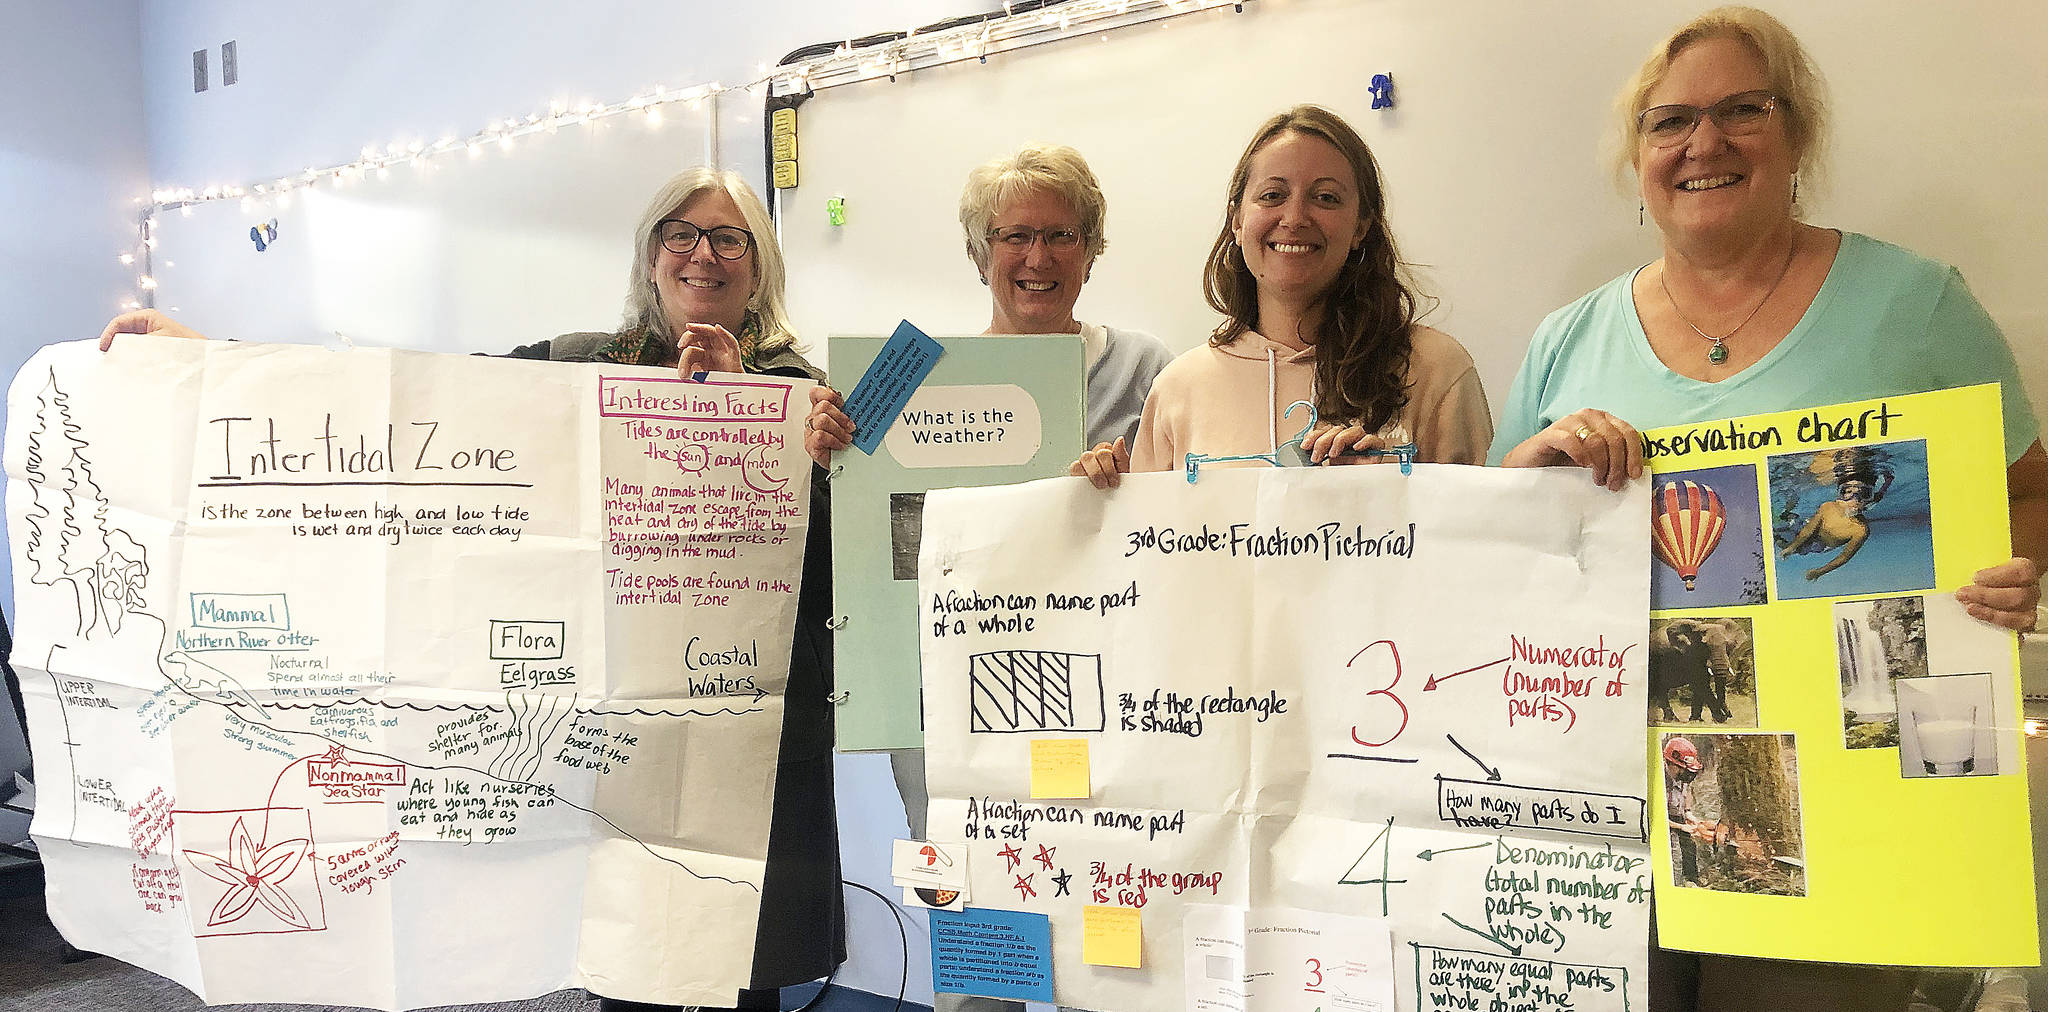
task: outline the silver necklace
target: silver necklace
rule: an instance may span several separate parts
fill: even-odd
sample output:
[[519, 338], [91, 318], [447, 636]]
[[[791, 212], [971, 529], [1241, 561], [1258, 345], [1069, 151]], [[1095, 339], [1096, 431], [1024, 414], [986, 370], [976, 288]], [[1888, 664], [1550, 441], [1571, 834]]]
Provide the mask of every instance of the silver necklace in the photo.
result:
[[1796, 254], [1798, 243], [1795, 239], [1776, 279], [1761, 299], [1744, 319], [1726, 333], [1718, 337], [1708, 334], [1691, 321], [1677, 304], [1668, 287], [1667, 278], [1668, 268], [1659, 274], [1660, 287], [1680, 319], [1701, 338], [1712, 343], [1706, 355], [1709, 364], [1720, 365], [1726, 361], [1729, 354], [1724, 342], [1747, 325], [1768, 301], [1783, 281]]

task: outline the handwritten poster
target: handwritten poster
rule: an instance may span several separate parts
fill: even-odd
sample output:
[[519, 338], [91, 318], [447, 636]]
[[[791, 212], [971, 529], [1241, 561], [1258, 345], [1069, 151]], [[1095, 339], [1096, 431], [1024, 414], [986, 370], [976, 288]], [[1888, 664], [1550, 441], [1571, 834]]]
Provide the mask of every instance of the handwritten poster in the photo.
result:
[[87, 343], [43, 349], [11, 386], [5, 462], [18, 617], [16, 652], [42, 793], [32, 829], [42, 848], [52, 920], [72, 943], [171, 977], [212, 1003], [293, 1002], [399, 1008], [518, 999], [574, 985], [641, 1001], [730, 1003], [749, 976], [808, 503], [809, 466], [800, 445], [806, 383], [718, 374], [697, 385], [658, 372], [393, 352], [130, 339], [104, 356]]
[[[1645, 698], [1646, 485], [1615, 495], [1577, 474], [1421, 465], [1408, 477], [1395, 468], [1213, 470], [1191, 487], [1180, 474], [1134, 475], [1106, 494], [1075, 478], [930, 494], [919, 584], [932, 839], [965, 841], [975, 906], [1045, 913], [1052, 921], [1054, 991], [1062, 1005], [1122, 1010], [1374, 1008], [1421, 1009], [1643, 1009], [1650, 884], [1645, 770], [1635, 723]], [[1079, 737], [1089, 742], [1091, 790], [1087, 799], [1033, 800], [1033, 742]], [[1129, 907], [1117, 937], [1138, 946], [1137, 959], [1099, 959], [1106, 922], [1087, 907]], [[1233, 918], [1187, 917], [1196, 904], [1244, 911]], [[1245, 960], [1272, 968], [1246, 993]]]
[[[1083, 449], [1085, 394], [1079, 335], [940, 338], [943, 354], [896, 414], [873, 456], [843, 453], [835, 460], [833, 525], [834, 613], [844, 623], [836, 634], [836, 685], [843, 695], [834, 722], [840, 751], [917, 748], [922, 744], [917, 643], [917, 563], [926, 489], [1019, 482], [1062, 474]], [[898, 338], [833, 336], [829, 348], [834, 369], [863, 375]]]
[[2014, 635], [1968, 617], [1952, 592], [2011, 555], [1998, 388], [1985, 386], [1655, 430], [1646, 435], [1654, 487], [1649, 723], [1658, 815], [1655, 833], [1660, 941], [1668, 947], [1785, 958], [1880, 964], [2033, 966], [2039, 959]]

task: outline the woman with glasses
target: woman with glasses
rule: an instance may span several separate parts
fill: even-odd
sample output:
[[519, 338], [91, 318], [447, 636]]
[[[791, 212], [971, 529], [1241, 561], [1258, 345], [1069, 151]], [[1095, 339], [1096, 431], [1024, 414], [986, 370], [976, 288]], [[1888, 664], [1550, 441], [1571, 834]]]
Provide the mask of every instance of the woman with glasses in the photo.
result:
[[[737, 174], [701, 167], [682, 172], [656, 192], [639, 224], [623, 325], [616, 333], [575, 333], [514, 350], [513, 357], [676, 367], [686, 378], [704, 370], [754, 373], [823, 381], [824, 376], [797, 352], [784, 303], [784, 266], [771, 221], [760, 199]], [[784, 718], [751, 988], [740, 993], [739, 1009], [779, 1009], [779, 988], [824, 977], [846, 958], [832, 766], [831, 647], [826, 624], [831, 602], [828, 483], [814, 474], [804, 570], [784, 704]], [[659, 1007], [605, 998], [600, 1007], [621, 1012]]]
[[[1983, 571], [1956, 596], [1978, 620], [2029, 630], [2040, 598], [2038, 560], [2048, 548], [2048, 460], [2006, 340], [1953, 268], [1863, 235], [1814, 226], [1802, 220], [1801, 183], [1818, 168], [1829, 116], [1821, 79], [1797, 39], [1777, 19], [1751, 8], [1725, 7], [1702, 14], [1659, 42], [1617, 101], [1620, 153], [1636, 173], [1644, 212], [1661, 233], [1664, 254], [1552, 314], [1538, 330], [1508, 399], [1491, 456], [1510, 466], [1580, 465], [1617, 490], [1643, 468], [1637, 427], [1655, 427], [1990, 382], [2001, 383], [2015, 560]], [[1903, 969], [1784, 962], [1653, 950], [1650, 983], [1653, 1009], [1899, 1009], [1906, 1003], [1913, 976]]]
[[[1080, 334], [1086, 372], [1086, 437], [1090, 444], [1132, 438], [1151, 382], [1172, 356], [1151, 334], [1077, 321], [1073, 310], [1098, 256], [1105, 250], [1106, 202], [1097, 179], [1079, 152], [1068, 146], [1035, 144], [972, 169], [961, 197], [959, 214], [966, 251], [992, 298], [988, 335]], [[829, 464], [829, 453], [851, 446], [852, 428], [835, 395], [820, 394], [823, 399], [813, 410], [808, 448], [821, 464]]]
[[1130, 453], [1115, 444], [1095, 446], [1071, 468], [1100, 487], [1114, 487], [1119, 472], [1180, 469], [1186, 454], [1227, 455], [1275, 453], [1298, 420], [1282, 417], [1292, 401], [1309, 400], [1323, 421], [1303, 443], [1307, 460], [1319, 464], [1366, 460], [1346, 453], [1413, 441], [1423, 462], [1480, 463], [1492, 430], [1483, 390], [1470, 355], [1450, 336], [1417, 323], [1418, 298], [1404, 277], [1388, 222], [1378, 166], [1362, 138], [1341, 118], [1320, 106], [1301, 105], [1268, 119], [1246, 147], [1230, 178], [1221, 229], [1208, 258], [1204, 286], [1210, 305], [1226, 317], [1207, 344], [1175, 359], [1152, 388]]
[[[987, 335], [1081, 334], [1086, 375], [1085, 439], [1090, 443], [1129, 444], [1153, 380], [1172, 358], [1161, 342], [1150, 334], [1078, 321], [1073, 310], [1095, 260], [1105, 249], [1106, 202], [1097, 179], [1081, 155], [1069, 146], [1035, 144], [972, 169], [960, 199], [959, 214], [965, 248], [992, 300]], [[836, 393], [821, 391], [813, 405], [807, 447], [820, 465], [829, 465], [830, 454], [852, 445], [853, 428]], [[913, 838], [925, 839], [928, 790], [922, 749], [892, 751], [891, 763]], [[934, 1005], [939, 1012], [1022, 1012], [1023, 1002], [941, 993]]]
[[[784, 304], [784, 269], [772, 224], [758, 196], [737, 174], [699, 166], [677, 175], [657, 191], [637, 227], [623, 325], [615, 332], [571, 333], [517, 348], [508, 357], [677, 368], [686, 379], [704, 371], [746, 372], [822, 381], [824, 376], [797, 352]], [[824, 977], [846, 958], [832, 763], [831, 646], [826, 624], [831, 603], [828, 482], [814, 474], [804, 568], [784, 702], [784, 717], [750, 989], [740, 992], [738, 1009], [779, 1009], [779, 988]], [[199, 334], [152, 309], [118, 316], [102, 334], [102, 350], [122, 332], [200, 338]], [[601, 1008], [623, 1012], [665, 1007], [600, 997]], [[697, 917], [696, 911], [676, 910], [678, 918]]]
[[1636, 174], [1644, 213], [1660, 231], [1665, 254], [1552, 314], [1538, 330], [1508, 399], [1491, 457], [1511, 467], [1578, 463], [1593, 470], [1595, 480], [1617, 489], [1642, 469], [1637, 429], [1992, 382], [2001, 383], [2014, 545], [2021, 558], [1985, 571], [1957, 596], [1978, 619], [2030, 630], [2040, 595], [2035, 559], [2048, 550], [2048, 461], [2011, 349], [1955, 269], [1864, 235], [1803, 222], [1799, 182], [1817, 171], [1829, 123], [1823, 82], [1798, 40], [1771, 15], [1746, 7], [1724, 7], [1702, 14], [1659, 43], [1617, 99], [1619, 152]]

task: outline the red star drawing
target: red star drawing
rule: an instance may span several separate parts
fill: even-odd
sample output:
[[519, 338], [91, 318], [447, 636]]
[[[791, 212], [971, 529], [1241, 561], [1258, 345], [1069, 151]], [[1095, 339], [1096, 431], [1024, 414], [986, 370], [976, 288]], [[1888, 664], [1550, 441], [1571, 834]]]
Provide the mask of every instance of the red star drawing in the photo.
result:
[[1035, 873], [1028, 875], [1018, 876], [1015, 885], [1020, 894], [1020, 899], [1027, 898], [1035, 898], [1036, 894], [1032, 883]]
[[260, 848], [253, 842], [241, 818], [237, 817], [229, 835], [227, 857], [187, 849], [184, 853], [195, 870], [230, 887], [209, 912], [207, 927], [238, 921], [259, 903], [279, 920], [306, 931], [312, 927], [305, 913], [280, 887], [300, 867], [311, 844], [309, 839], [295, 838]]
[[1007, 870], [1014, 872], [1021, 863], [1023, 856], [1021, 850], [1013, 843], [1006, 846], [999, 851], [999, 855], [1005, 858], [1008, 866]]
[[1034, 860], [1038, 861], [1047, 872], [1053, 870], [1053, 855], [1056, 848], [1050, 848], [1041, 844], [1038, 848]]

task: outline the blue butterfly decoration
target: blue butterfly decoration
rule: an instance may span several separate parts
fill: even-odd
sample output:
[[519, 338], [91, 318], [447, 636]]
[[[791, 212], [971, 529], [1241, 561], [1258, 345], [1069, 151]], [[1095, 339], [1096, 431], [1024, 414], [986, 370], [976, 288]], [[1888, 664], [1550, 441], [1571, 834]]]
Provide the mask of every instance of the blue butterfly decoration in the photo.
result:
[[278, 221], [274, 218], [253, 226], [249, 230], [250, 239], [259, 253], [266, 251], [270, 245], [277, 241], [278, 233]]

